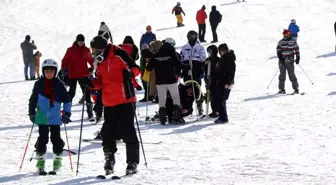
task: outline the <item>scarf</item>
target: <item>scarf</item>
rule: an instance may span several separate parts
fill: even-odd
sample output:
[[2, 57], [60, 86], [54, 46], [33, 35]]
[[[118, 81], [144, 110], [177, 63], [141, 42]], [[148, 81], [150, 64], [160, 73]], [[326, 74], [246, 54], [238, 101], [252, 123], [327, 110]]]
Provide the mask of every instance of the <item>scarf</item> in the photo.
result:
[[54, 99], [54, 94], [52, 86], [53, 82], [53, 79], [50, 80], [45, 78], [45, 87], [44, 91], [46, 95], [49, 99], [50, 105], [50, 107], [53, 107]]

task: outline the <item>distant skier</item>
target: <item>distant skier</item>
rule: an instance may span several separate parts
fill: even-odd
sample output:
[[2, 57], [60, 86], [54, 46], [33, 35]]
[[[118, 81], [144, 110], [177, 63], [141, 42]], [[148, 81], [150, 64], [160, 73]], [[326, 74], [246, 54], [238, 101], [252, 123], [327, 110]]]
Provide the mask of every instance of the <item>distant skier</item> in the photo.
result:
[[108, 40], [111, 39], [111, 43], [113, 43], [113, 40], [112, 35], [109, 28], [108, 27], [105, 22], [101, 22], [100, 27], [98, 33], [98, 35], [100, 35], [104, 37], [104, 38]]
[[173, 15], [175, 11], [175, 15], [177, 20], [177, 27], [181, 27], [184, 26], [183, 22], [183, 18], [181, 14], [181, 13], [185, 14], [183, 15], [186, 16], [184, 11], [183, 10], [181, 6], [181, 3], [179, 2], [177, 2], [177, 5], [173, 8], [172, 13]]
[[34, 55], [34, 65], [36, 78], [39, 79], [40, 77], [40, 59], [42, 56], [41, 52], [37, 51]]
[[229, 98], [230, 92], [234, 83], [234, 80], [236, 68], [235, 60], [236, 62], [236, 57], [233, 50], [229, 50], [228, 46], [224, 43], [225, 44], [220, 44], [218, 48], [220, 55], [220, 59], [216, 66], [215, 73], [212, 79], [213, 79], [213, 83], [215, 83], [215, 97], [218, 104], [219, 118], [214, 122], [217, 123], [225, 123], [229, 122], [227, 113], [226, 102]]
[[199, 38], [200, 42], [206, 42], [205, 38], [206, 28], [206, 23], [207, 15], [205, 11], [206, 8], [204, 4], [201, 9], [197, 11], [196, 18], [198, 24], [199, 32], [198, 31], [199, 35]]
[[[295, 77], [294, 62], [299, 65], [300, 60], [300, 56], [299, 47], [294, 39], [292, 39], [291, 34], [289, 30], [284, 30], [283, 33], [283, 39], [280, 40], [278, 44], [276, 49], [277, 51], [277, 55], [279, 59], [279, 68], [280, 72], [279, 79], [279, 94], [284, 94], [286, 93], [285, 88], [286, 72], [287, 70], [289, 78], [292, 83], [292, 86], [294, 90], [294, 94], [298, 94], [299, 92], [299, 88], [298, 90], [299, 85], [296, 76]], [[294, 54], [296, 57], [296, 59], [294, 59]]]
[[[51, 59], [47, 59], [42, 64], [42, 78], [35, 82], [31, 96], [29, 100], [29, 116], [32, 123], [37, 124], [39, 128], [38, 132], [39, 136], [35, 145], [37, 162], [36, 166], [40, 175], [46, 175], [45, 169], [45, 155], [49, 138], [49, 131], [50, 133], [50, 138], [53, 145], [54, 160], [53, 163], [53, 171], [58, 171], [62, 165], [62, 156], [64, 144], [63, 140], [61, 138], [60, 130], [60, 125], [69, 123], [71, 114], [71, 105], [70, 98], [63, 83], [56, 77], [58, 66], [57, 62]], [[61, 115], [61, 105], [63, 102], [63, 115]]]
[[[206, 56], [206, 52], [203, 46], [198, 43], [197, 41], [198, 35], [196, 31], [192, 30], [187, 33], [187, 35], [188, 43], [182, 47], [181, 52], [181, 61], [183, 65], [182, 70], [182, 75], [184, 82], [185, 82], [189, 80], [194, 80], [198, 82], [201, 86], [201, 82], [202, 74], [203, 74], [202, 67], [207, 57]], [[201, 98], [197, 103], [199, 116], [203, 114], [203, 107], [202, 109], [203, 98]]]
[[334, 24], [334, 28], [335, 34], [336, 36], [336, 21]]
[[140, 40], [140, 47], [142, 47], [144, 43], [148, 44], [149, 46], [151, 42], [156, 40], [156, 35], [152, 32], [152, 28], [149, 24], [147, 27], [146, 25], [146, 33], [143, 34]]
[[300, 31], [299, 27], [296, 23], [296, 20], [294, 19], [292, 19], [290, 24], [288, 28], [289, 32], [290, 31], [292, 39], [296, 41], [297, 41], [298, 33]]
[[[237, 0], [237, 2], [240, 2], [240, 0]], [[245, 2], [245, 0], [242, 1]]]
[[[30, 44], [30, 39], [31, 39], [30, 35], [27, 35], [25, 38], [24, 42], [22, 42], [20, 46], [21, 46], [23, 57], [24, 66], [24, 70], [25, 80], [34, 80], [36, 79], [34, 73], [35, 69], [34, 68], [34, 56], [33, 50], [36, 50], [37, 48], [34, 42], [34, 39]], [[28, 67], [30, 71], [29, 76], [28, 75]], [[30, 75], [30, 79], [29, 77]]]
[[214, 43], [218, 42], [217, 29], [218, 25], [222, 20], [222, 16], [219, 11], [216, 10], [216, 6], [212, 6], [212, 11], [210, 12], [209, 21], [210, 23], [213, 36], [213, 41], [210, 42], [213, 43]]

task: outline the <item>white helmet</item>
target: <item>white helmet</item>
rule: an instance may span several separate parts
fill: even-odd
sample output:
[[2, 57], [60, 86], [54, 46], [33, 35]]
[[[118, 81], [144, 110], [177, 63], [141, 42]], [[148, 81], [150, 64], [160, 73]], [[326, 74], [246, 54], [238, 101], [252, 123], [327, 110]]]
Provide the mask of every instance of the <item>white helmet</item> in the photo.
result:
[[47, 59], [43, 61], [42, 66], [42, 72], [43, 74], [44, 69], [50, 67], [54, 67], [56, 71], [55, 74], [56, 75], [58, 68], [58, 63], [52, 59]]
[[169, 37], [165, 39], [165, 42], [171, 44], [174, 48], [176, 44], [176, 43], [174, 39], [170, 37]]

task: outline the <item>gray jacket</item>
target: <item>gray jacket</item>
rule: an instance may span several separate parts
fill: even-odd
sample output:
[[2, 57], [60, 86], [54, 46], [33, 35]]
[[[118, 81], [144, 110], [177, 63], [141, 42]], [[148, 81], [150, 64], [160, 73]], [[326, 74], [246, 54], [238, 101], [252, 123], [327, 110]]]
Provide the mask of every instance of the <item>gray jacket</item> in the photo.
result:
[[34, 50], [38, 48], [34, 45], [36, 44], [31, 43], [27, 40], [25, 40], [22, 44], [21, 42], [21, 47], [23, 55], [23, 59], [24, 63], [34, 63], [33, 49]]

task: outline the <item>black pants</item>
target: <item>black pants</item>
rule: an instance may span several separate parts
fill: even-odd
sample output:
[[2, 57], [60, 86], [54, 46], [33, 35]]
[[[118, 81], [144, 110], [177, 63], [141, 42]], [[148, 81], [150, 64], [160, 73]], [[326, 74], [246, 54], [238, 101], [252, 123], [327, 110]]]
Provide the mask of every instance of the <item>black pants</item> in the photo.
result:
[[216, 32], [218, 24], [216, 25], [211, 25], [211, 28], [213, 36], [213, 41], [218, 42], [217, 32]]
[[69, 91], [69, 95], [71, 99], [71, 102], [75, 96], [76, 92], [77, 82], [77, 80], [80, 85], [81, 89], [83, 93], [83, 96], [85, 92], [85, 101], [88, 103], [93, 103], [91, 102], [90, 93], [86, 86], [88, 82], [87, 83], [88, 79], [86, 78], [82, 78], [80, 79], [69, 79], [70, 86]]
[[204, 41], [205, 37], [206, 29], [206, 24], [198, 24], [199, 32], [198, 31], [199, 35], [199, 39], [201, 42]]
[[224, 85], [217, 85], [215, 93], [215, 97], [218, 104], [217, 104], [219, 115], [219, 120], [224, 121], [228, 121], [228, 118], [226, 106], [226, 102], [229, 97], [231, 89], [226, 89], [225, 90]]
[[100, 90], [97, 92], [95, 106], [93, 107], [93, 111], [94, 110], [97, 117], [101, 117], [102, 115], [103, 109], [104, 107], [102, 101], [102, 90]]
[[105, 153], [112, 152], [113, 154], [117, 152], [116, 140], [121, 139], [125, 142], [126, 146], [126, 154], [127, 158], [126, 163], [133, 162], [139, 164], [139, 143], [134, 125], [134, 115], [135, 109], [134, 111], [132, 103], [128, 103], [110, 107], [104, 107], [104, 113], [105, 121], [103, 125], [102, 133], [103, 141], [102, 146], [103, 144], [103, 150]]
[[192, 78], [191, 75], [189, 73], [189, 69], [185, 68], [183, 69], [182, 73], [184, 82], [191, 80], [193, 77], [193, 80], [197, 81], [200, 86], [201, 86], [201, 73], [203, 72], [202, 69], [202, 63], [200, 62], [195, 61], [195, 63], [193, 60], [192, 65], [193, 65], [192, 68]]
[[215, 94], [216, 88], [213, 84], [210, 88], [210, 101], [212, 112], [219, 112], [218, 103], [216, 97], [216, 92]]
[[47, 149], [47, 145], [49, 138], [49, 130], [50, 132], [50, 138], [53, 145], [53, 153], [58, 154], [62, 154], [63, 150], [64, 144], [63, 140], [61, 139], [60, 130], [60, 125], [38, 125], [39, 129], [39, 136], [37, 141], [35, 145], [36, 151], [37, 153], [41, 154], [45, 154]]
[[279, 83], [278, 87], [280, 90], [285, 89], [286, 71], [287, 71], [289, 78], [292, 84], [292, 88], [297, 91], [299, 86], [295, 73], [294, 60], [293, 62], [285, 63], [283, 63], [279, 62], [279, 69], [280, 73], [279, 78]]

